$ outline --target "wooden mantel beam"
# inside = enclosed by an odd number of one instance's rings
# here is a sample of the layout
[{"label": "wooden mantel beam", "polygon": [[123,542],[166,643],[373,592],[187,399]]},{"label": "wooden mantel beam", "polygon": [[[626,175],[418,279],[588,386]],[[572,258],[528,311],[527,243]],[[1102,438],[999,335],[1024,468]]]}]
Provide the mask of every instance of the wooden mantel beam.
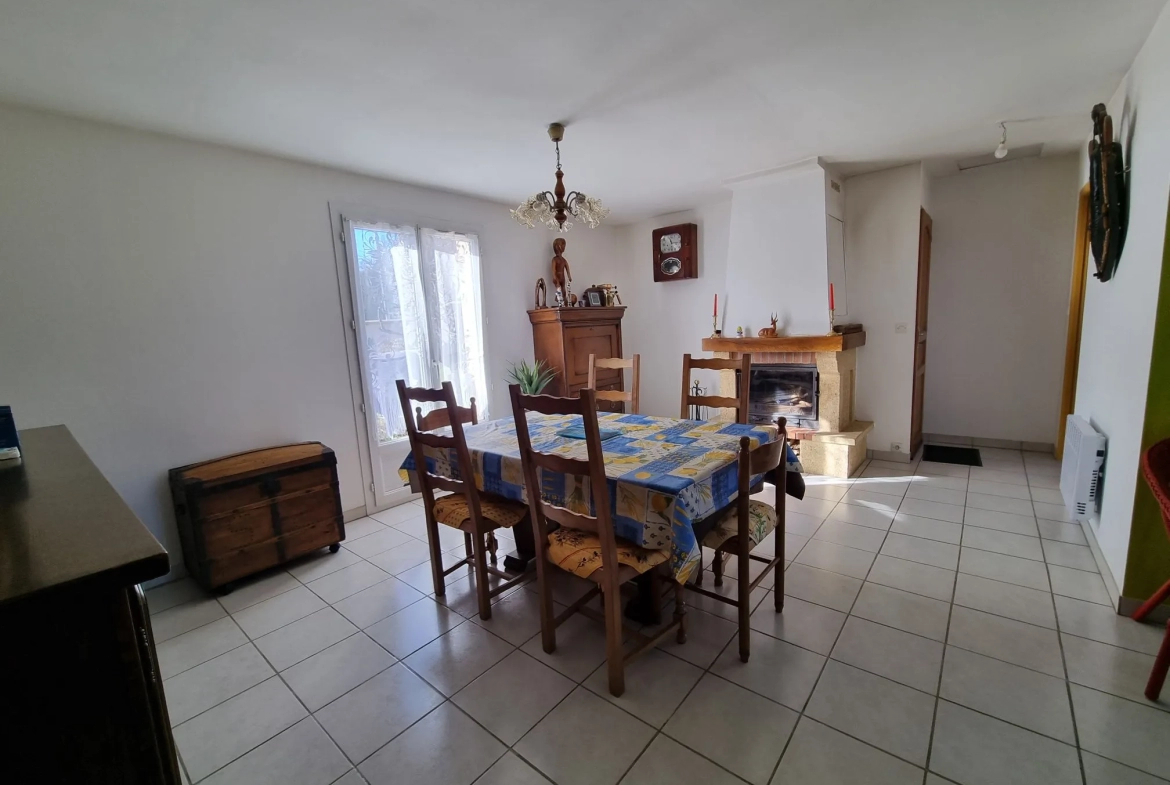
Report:
[{"label": "wooden mantel beam", "polygon": [[735,354],[773,352],[841,352],[865,345],[865,331],[841,334],[807,335],[769,337],[709,337],[702,340],[703,351],[731,353]]}]

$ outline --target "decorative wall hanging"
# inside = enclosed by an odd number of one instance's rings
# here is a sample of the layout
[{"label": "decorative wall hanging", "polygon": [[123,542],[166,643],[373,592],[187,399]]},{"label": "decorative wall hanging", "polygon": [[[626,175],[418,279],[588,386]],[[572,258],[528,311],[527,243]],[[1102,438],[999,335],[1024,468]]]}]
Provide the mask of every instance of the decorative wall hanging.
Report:
[{"label": "decorative wall hanging", "polygon": [[1125,240],[1128,208],[1122,145],[1113,139],[1113,124],[1104,104],[1098,104],[1092,109],[1093,137],[1089,143],[1090,225],[1090,242],[1097,270],[1094,275],[1102,282],[1110,280],[1115,272]]},{"label": "decorative wall hanging", "polygon": [[546,191],[537,193],[511,211],[512,218],[532,229],[537,222],[557,231],[566,232],[573,226],[570,217],[578,218],[590,228],[596,228],[609,213],[599,200],[574,190],[566,194],[560,160],[559,143],[564,137],[564,125],[557,123],[548,126],[548,133],[556,148],[556,185],[552,192]]}]

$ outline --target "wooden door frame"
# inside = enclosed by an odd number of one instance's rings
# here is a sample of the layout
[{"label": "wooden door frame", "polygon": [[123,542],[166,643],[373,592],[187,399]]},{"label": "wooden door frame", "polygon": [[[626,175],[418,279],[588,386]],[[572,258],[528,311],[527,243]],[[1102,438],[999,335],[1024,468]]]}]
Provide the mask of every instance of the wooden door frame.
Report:
[{"label": "wooden door frame", "polygon": [[1058,460],[1062,459],[1067,417],[1072,414],[1075,406],[1079,359],[1088,266],[1088,232],[1090,209],[1090,188],[1087,182],[1079,193],[1073,263],[1070,290],[1062,391],[1057,437],[1054,447],[1054,455]]},{"label": "wooden door frame", "polygon": [[[912,378],[912,402],[909,453],[911,461],[923,444],[925,395],[925,380],[920,394],[918,384],[918,344],[926,339],[926,324],[920,322],[920,313],[925,323],[927,317],[921,306],[921,299],[929,294],[929,269],[931,256],[928,250],[926,257],[926,292],[922,292],[923,260],[923,237],[929,233],[931,248],[933,244],[933,219],[924,208],[920,208],[920,218],[918,256],[918,262],[916,270],[916,294]],[[919,427],[916,434],[914,429],[915,412],[919,413]],[[926,357],[923,349],[923,374],[925,374]]]}]

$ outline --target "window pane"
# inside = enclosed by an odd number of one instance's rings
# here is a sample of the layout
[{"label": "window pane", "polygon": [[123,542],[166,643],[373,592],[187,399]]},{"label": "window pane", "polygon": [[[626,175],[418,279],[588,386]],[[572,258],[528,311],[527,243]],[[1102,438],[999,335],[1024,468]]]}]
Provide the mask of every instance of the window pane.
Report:
[{"label": "window pane", "polygon": [[357,304],[360,323],[359,350],[365,353],[379,444],[406,437],[405,424],[394,381],[402,377],[410,386],[428,386],[432,385],[430,349],[427,338],[425,302],[419,268],[418,244],[414,227],[350,222],[357,270]]},{"label": "window pane", "polygon": [[437,363],[440,380],[452,382],[458,402],[465,406],[474,396],[482,419],[488,419],[488,396],[482,330],[482,313],[478,237],[473,234],[442,232],[424,228],[420,231],[422,270],[426,295],[431,356]]}]

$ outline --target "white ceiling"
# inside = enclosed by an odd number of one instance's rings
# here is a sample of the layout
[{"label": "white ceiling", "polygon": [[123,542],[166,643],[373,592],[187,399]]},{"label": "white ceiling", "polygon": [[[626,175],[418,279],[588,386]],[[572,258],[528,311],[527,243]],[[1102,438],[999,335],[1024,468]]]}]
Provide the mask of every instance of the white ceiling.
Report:
[{"label": "white ceiling", "polygon": [[1050,117],[1009,127],[1009,145],[1044,143],[1046,152],[1078,148],[1090,131],[1089,110],[1113,93],[1166,0],[881,0],[594,0],[566,3],[549,0],[0,0],[0,99],[512,202],[552,185],[553,151],[544,129],[551,120],[568,124],[562,150],[567,186],[602,198],[618,220],[631,220],[693,205],[721,193],[722,180],[815,155],[839,164],[846,174],[919,159],[951,160],[990,151],[998,142],[1000,119]]}]

